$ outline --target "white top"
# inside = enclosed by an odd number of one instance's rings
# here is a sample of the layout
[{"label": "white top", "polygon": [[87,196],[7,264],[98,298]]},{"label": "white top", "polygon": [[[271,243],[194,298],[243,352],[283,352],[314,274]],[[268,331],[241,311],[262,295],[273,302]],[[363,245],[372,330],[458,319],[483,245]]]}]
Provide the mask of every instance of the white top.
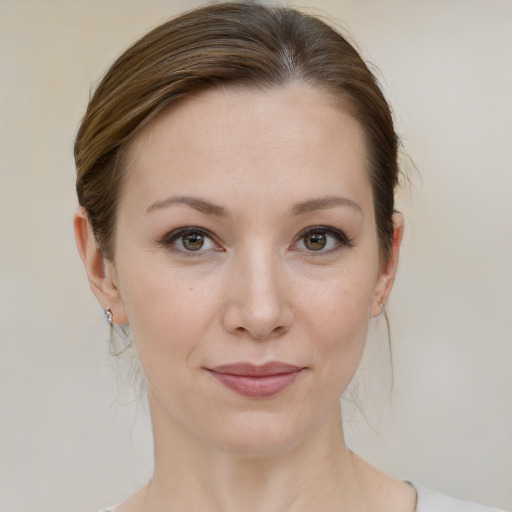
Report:
[{"label": "white top", "polygon": [[[413,486],[417,493],[417,503],[416,512],[507,512],[502,510],[497,509],[455,499],[435,491],[422,487],[411,482],[407,482]],[[115,507],[105,509],[100,512],[115,512]]]},{"label": "white top", "polygon": [[468,502],[458,500],[440,493],[420,486],[410,482],[409,483],[414,487],[417,492],[417,503],[416,512],[505,512],[497,509]]}]

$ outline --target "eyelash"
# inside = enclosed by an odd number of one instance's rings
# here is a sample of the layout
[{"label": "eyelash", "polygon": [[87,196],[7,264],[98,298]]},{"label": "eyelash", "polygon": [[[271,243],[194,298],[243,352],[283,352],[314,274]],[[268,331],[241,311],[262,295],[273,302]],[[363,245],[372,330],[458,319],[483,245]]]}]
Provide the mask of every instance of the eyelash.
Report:
[{"label": "eyelash", "polygon": [[311,226],[299,233],[297,240],[294,244],[295,245],[302,241],[309,235],[321,234],[333,237],[337,243],[335,246],[326,250],[321,250],[317,251],[304,249],[308,252],[308,255],[317,256],[325,255],[345,247],[350,248],[354,246],[353,240],[347,237],[345,233],[337,229],[321,225],[317,226]]},{"label": "eyelash", "polygon": [[[192,251],[175,247],[174,244],[187,235],[199,235],[211,241],[215,245],[215,249],[220,252],[224,251],[213,234],[209,231],[202,228],[190,226],[181,228],[174,230],[167,234],[161,239],[160,244],[171,251],[187,257],[197,257],[203,255],[201,254],[207,251],[203,250]],[[319,256],[333,252],[341,248],[346,247],[350,248],[354,246],[353,241],[346,236],[343,232],[337,229],[321,225],[309,227],[300,232],[292,246],[294,248],[309,235],[314,235],[318,234],[325,235],[332,237],[336,240],[337,244],[333,247],[323,250],[314,250],[302,249],[312,256]]]},{"label": "eyelash", "polygon": [[174,244],[187,235],[201,235],[206,240],[210,240],[215,245],[215,249],[220,252],[224,250],[222,248],[217,242],[212,233],[202,228],[190,226],[191,227],[185,227],[174,230],[167,234],[161,239],[160,244],[171,251],[187,257],[197,257],[202,255],[205,251],[198,250],[196,251],[189,251],[175,247]]}]

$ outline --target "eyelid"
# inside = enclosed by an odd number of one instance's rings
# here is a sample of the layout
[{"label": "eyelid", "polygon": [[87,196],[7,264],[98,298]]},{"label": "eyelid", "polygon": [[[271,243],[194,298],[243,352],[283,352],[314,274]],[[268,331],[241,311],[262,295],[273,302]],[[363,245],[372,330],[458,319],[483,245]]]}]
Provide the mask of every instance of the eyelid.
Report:
[{"label": "eyelid", "polygon": [[[174,247],[173,244],[181,237],[188,234],[199,234],[207,238],[216,246],[213,250],[220,251],[225,251],[218,238],[210,231],[200,227],[194,226],[185,226],[170,231],[160,238],[159,243],[167,249],[175,253],[188,257],[199,256],[211,251],[211,249],[192,251],[187,251]],[[294,250],[297,244],[309,234],[322,233],[332,237],[337,241],[336,246],[326,250],[312,251],[305,251],[312,256],[319,256],[330,253],[345,247],[354,247],[353,240],[348,237],[342,230],[328,226],[323,225],[309,226],[298,233],[292,246]]]},{"label": "eyelid", "polygon": [[180,238],[188,234],[199,234],[210,240],[216,246],[214,250],[220,251],[224,250],[219,242],[218,238],[212,233],[206,229],[194,226],[187,226],[178,228],[166,233],[162,238],[161,236],[159,243],[172,252],[189,257],[195,257],[203,255],[211,249],[194,251],[188,251],[176,248],[172,245]]},{"label": "eyelid", "polygon": [[345,247],[353,247],[354,243],[342,230],[328,226],[322,225],[318,225],[316,226],[312,226],[304,229],[297,235],[296,240],[293,245],[294,246],[306,236],[309,234],[321,233],[332,236],[336,239],[339,244],[337,247],[332,248],[325,251],[308,251],[308,253],[314,256],[317,255],[327,254],[338,249]]}]

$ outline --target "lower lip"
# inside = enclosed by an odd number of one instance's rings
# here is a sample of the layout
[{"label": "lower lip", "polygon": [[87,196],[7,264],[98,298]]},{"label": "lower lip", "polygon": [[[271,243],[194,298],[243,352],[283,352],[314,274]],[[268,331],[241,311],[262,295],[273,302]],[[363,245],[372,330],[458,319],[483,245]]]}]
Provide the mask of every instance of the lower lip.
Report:
[{"label": "lower lip", "polygon": [[211,371],[212,375],[216,377],[223,385],[241,395],[248,397],[262,399],[272,397],[285,389],[291,385],[302,371],[301,369],[293,372],[275,375],[255,376],[235,375]]}]

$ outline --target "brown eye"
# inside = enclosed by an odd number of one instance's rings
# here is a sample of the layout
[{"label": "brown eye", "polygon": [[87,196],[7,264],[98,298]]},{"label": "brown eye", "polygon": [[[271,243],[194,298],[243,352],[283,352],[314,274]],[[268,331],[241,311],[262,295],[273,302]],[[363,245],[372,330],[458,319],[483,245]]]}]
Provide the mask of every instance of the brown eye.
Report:
[{"label": "brown eye", "polygon": [[223,247],[216,242],[216,237],[210,232],[199,227],[192,226],[180,228],[170,232],[161,239],[160,244],[167,249],[176,254],[183,256],[198,256],[211,254],[214,251],[224,252]]},{"label": "brown eye", "polygon": [[181,237],[181,241],[183,248],[189,251],[197,251],[201,249],[204,244],[204,236],[199,233],[191,233]]},{"label": "brown eye", "polygon": [[307,249],[314,251],[318,251],[324,249],[327,244],[327,238],[325,233],[319,233],[309,233],[304,236],[304,244]]},{"label": "brown eye", "polygon": [[318,253],[318,256],[325,254],[329,254],[344,248],[349,248],[354,246],[353,242],[341,230],[326,226],[313,226],[299,233],[297,242],[292,246],[294,250],[304,251],[312,256],[314,255],[310,253]]}]

